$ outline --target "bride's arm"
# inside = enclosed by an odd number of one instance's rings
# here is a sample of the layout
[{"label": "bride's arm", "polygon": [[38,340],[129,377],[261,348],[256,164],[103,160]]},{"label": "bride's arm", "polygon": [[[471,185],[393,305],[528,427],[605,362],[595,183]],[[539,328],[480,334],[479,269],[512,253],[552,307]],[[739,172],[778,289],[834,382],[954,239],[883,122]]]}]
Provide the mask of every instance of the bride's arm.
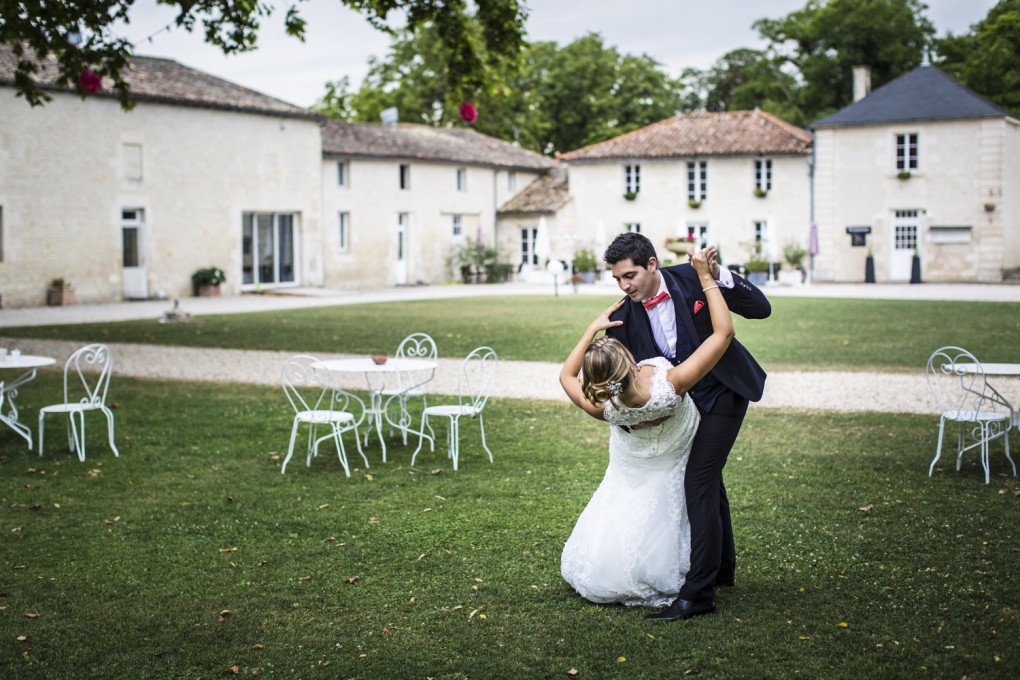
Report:
[{"label": "bride's arm", "polygon": [[729,346],[734,334],[732,320],[726,302],[722,295],[711,274],[710,265],[703,251],[692,255],[692,264],[697,272],[707,300],[713,332],[686,361],[670,369],[667,376],[677,393],[683,395],[713,368]]},{"label": "bride's arm", "polygon": [[579,377],[585,352],[598,333],[608,328],[622,325],[623,321],[613,321],[608,317],[623,304],[625,298],[616,302],[589,324],[577,344],[568,356],[561,369],[559,379],[560,383],[567,395],[574,404],[596,419],[604,420],[604,408],[594,405],[584,397]]}]

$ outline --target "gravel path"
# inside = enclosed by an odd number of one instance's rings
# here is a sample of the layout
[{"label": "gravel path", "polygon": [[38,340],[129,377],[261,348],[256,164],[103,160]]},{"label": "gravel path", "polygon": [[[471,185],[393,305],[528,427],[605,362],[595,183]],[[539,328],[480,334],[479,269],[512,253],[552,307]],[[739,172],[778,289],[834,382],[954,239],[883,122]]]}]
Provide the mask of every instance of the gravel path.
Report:
[{"label": "gravel path", "polygon": [[[892,374],[868,372],[774,372],[769,375],[764,398],[752,408],[827,410],[844,412],[865,411],[930,414],[935,411],[922,371],[916,373]],[[280,366],[293,353],[287,352],[211,349],[111,343],[115,374],[133,377],[278,385]],[[558,383],[559,364],[544,362],[501,361],[499,386],[493,396],[567,401]],[[0,346],[16,347],[27,353],[57,357],[59,367],[80,344],[73,342],[0,338]],[[428,389],[433,394],[456,395],[459,359],[440,359],[436,377]],[[995,378],[995,386],[1014,403],[1020,403],[1020,379]],[[364,389],[366,385],[361,375],[337,375],[342,387]],[[355,355],[333,355],[325,358],[341,358]]]}]

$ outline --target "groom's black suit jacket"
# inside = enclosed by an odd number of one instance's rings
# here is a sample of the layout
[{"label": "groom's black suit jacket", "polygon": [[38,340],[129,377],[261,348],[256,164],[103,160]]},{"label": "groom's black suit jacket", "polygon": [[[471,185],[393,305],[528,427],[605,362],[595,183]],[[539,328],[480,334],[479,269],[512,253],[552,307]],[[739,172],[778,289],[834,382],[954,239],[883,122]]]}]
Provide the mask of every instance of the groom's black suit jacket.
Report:
[{"label": "groom's black suit jacket", "polygon": [[[683,333],[691,340],[693,351],[713,332],[708,306],[700,279],[692,266],[687,263],[660,269],[676,311],[678,340]],[[750,401],[759,401],[762,395],[766,373],[744,346],[734,339],[711,373],[724,386]],[[662,354],[654,339],[648,315],[640,303],[629,299],[610,318],[624,321],[622,326],[607,329],[607,334],[622,342],[639,362]],[[735,274],[733,289],[720,288],[731,312],[752,319],[767,318],[771,312],[771,305],[763,293],[745,279]],[[678,352],[674,363],[680,363],[687,358]]]}]

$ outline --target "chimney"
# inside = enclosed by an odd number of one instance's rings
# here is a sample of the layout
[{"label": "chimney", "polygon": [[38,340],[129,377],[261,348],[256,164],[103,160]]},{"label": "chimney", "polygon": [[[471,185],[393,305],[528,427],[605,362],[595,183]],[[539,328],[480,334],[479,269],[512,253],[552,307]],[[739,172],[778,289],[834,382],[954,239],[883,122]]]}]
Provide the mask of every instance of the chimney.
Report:
[{"label": "chimney", "polygon": [[398,121],[398,111],[396,107],[391,107],[380,111],[380,119],[384,125],[396,125]]},{"label": "chimney", "polygon": [[871,79],[870,68],[866,66],[861,65],[853,67],[853,102],[859,101],[868,95],[871,90]]}]

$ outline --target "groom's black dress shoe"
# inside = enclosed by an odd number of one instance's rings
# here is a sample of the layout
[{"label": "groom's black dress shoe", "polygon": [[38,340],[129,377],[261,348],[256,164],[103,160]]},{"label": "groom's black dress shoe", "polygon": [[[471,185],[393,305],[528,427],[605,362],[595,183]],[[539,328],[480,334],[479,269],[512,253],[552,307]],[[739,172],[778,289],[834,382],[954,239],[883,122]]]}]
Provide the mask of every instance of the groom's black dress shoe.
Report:
[{"label": "groom's black dress shoe", "polygon": [[712,613],[716,609],[714,601],[710,601],[702,603],[695,603],[682,599],[678,598],[666,608],[659,612],[647,615],[644,620],[651,621],[674,621],[687,619],[695,616]]}]

